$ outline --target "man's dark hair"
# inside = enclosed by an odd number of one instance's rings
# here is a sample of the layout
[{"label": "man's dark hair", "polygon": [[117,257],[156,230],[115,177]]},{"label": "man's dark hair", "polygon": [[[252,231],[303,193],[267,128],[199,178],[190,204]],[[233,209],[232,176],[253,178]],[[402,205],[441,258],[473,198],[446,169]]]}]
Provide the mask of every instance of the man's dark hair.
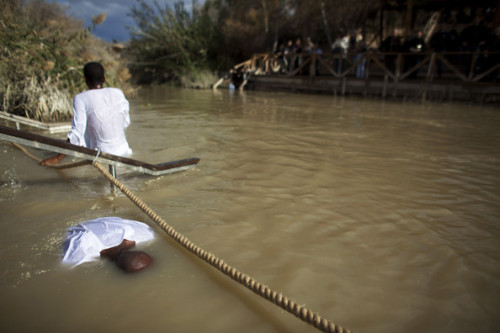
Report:
[{"label": "man's dark hair", "polygon": [[105,72],[103,67],[100,63],[94,62],[89,62],[84,66],[83,70],[84,76],[89,84],[93,86],[99,85],[103,83],[105,80]]}]

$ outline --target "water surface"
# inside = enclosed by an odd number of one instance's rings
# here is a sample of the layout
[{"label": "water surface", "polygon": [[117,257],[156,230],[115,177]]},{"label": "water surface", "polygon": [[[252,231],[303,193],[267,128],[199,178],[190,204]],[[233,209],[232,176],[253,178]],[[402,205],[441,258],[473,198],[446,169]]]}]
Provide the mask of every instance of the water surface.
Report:
[{"label": "water surface", "polygon": [[[360,332],[496,332],[499,326],[500,290],[500,113],[497,109],[474,106],[419,104],[281,93],[210,91],[151,88],[130,99],[132,124],[126,133],[136,159],[157,163],[192,157],[202,158],[195,170],[158,177],[146,176],[118,169],[118,178],[179,232],[236,268],[339,325]],[[0,276],[1,313],[0,330],[7,332],[30,332],[36,330],[56,332],[119,332],[123,331],[166,332],[316,332],[312,327],[240,286],[175,244],[158,229],[155,241],[140,247],[156,258],[154,267],[138,275],[124,275],[108,262],[99,261],[68,270],[59,265],[66,227],[101,216],[114,216],[146,222],[154,227],[154,223],[123,195],[113,196],[103,176],[91,166],[64,171],[42,168],[8,143],[0,142],[1,271]],[[50,154],[32,150],[39,158]]]}]

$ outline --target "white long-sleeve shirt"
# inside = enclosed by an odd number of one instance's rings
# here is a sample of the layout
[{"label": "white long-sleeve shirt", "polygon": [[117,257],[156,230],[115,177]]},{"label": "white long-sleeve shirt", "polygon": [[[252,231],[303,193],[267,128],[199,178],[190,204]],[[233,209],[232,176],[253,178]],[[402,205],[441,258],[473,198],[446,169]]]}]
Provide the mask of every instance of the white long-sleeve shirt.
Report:
[{"label": "white long-sleeve shirt", "polygon": [[150,227],[143,223],[137,221],[122,219],[118,217],[103,217],[97,219],[84,222],[68,229],[67,237],[63,244],[63,254],[62,263],[69,265],[74,266],[97,259],[100,255],[100,251],[112,247],[119,245],[124,239],[136,241],[136,244],[149,241],[154,238],[154,232]]},{"label": "white long-sleeve shirt", "polygon": [[73,144],[86,147],[92,149],[97,149],[103,152],[121,156],[130,156],[132,151],[128,144],[125,134],[125,129],[130,125],[129,108],[129,104],[122,91],[116,88],[103,88],[99,89],[93,89],[77,94],[73,101],[73,111],[72,128],[68,135],[69,140]]}]

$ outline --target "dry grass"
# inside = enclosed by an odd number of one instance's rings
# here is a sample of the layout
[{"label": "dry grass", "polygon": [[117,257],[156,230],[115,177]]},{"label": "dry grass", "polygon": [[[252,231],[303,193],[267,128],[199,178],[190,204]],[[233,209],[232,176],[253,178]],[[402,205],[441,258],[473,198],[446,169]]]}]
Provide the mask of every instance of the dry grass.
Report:
[{"label": "dry grass", "polygon": [[72,118],[72,97],[77,93],[86,89],[83,78],[82,69],[84,64],[90,61],[100,61],[106,69],[107,81],[109,85],[121,87],[125,92],[134,90],[127,84],[130,75],[117,54],[112,53],[108,44],[96,38],[76,20],[66,15],[58,3],[46,3],[42,1],[35,1],[24,4],[15,0],[7,0],[7,4],[0,12],[0,89],[0,110],[42,121],[64,121]]},{"label": "dry grass", "polygon": [[202,89],[206,89],[211,88],[214,83],[219,79],[213,72],[207,71],[201,71],[201,72],[182,75],[180,79],[181,85],[183,88]]}]

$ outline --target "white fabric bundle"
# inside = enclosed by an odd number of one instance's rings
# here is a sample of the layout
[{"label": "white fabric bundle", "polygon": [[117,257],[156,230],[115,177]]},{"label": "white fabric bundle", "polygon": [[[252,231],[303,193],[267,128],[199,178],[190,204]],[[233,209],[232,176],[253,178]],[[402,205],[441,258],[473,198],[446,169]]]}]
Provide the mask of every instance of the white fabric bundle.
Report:
[{"label": "white fabric bundle", "polygon": [[123,239],[131,240],[139,243],[151,240],[154,238],[153,230],[145,224],[137,221],[122,219],[118,217],[105,217],[84,222],[68,229],[68,235],[63,245],[63,256],[62,263],[74,266],[91,261],[100,257],[100,251],[120,244]]}]

